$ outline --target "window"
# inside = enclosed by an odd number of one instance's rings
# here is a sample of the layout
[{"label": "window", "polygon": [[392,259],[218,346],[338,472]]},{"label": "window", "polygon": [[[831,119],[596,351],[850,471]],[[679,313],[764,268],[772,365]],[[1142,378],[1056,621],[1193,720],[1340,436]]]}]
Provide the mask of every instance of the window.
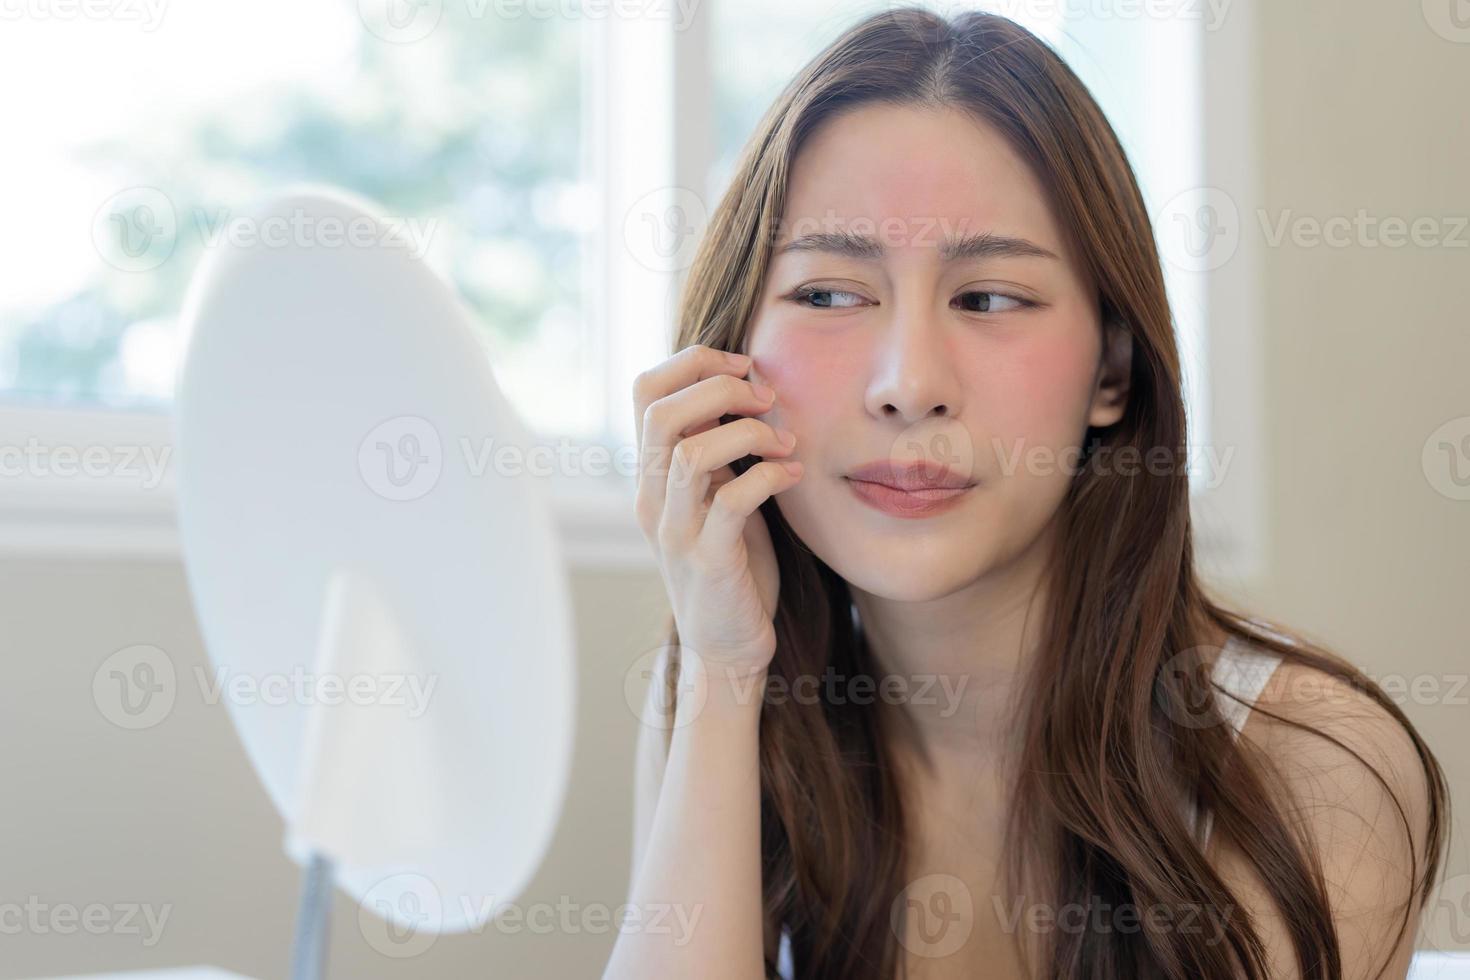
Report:
[{"label": "window", "polygon": [[[706,0],[702,3],[587,4],[446,0],[407,7],[260,0],[241,6],[118,3],[103,6],[29,5],[0,31],[0,81],[20,97],[0,103],[7,143],[0,197],[15,232],[0,245],[7,275],[0,299],[0,443],[167,447],[167,410],[177,356],[176,317],[190,273],[233,212],[259,193],[296,180],[333,183],[376,200],[481,316],[486,350],[505,393],[543,437],[632,445],[631,379],[668,352],[677,289],[707,217],[757,119],[798,68],[849,24],[888,5],[878,0]],[[1094,92],[1123,140],[1153,213],[1185,361],[1200,545],[1238,576],[1255,574],[1261,530],[1254,375],[1255,280],[1249,242],[1236,233],[1221,261],[1211,226],[1251,199],[1249,4],[1215,6],[1086,0],[1004,0],[981,5],[1021,21],[1053,45]],[[45,546],[70,525],[97,548],[145,539],[165,554],[173,545],[167,480],[140,497],[134,476],[71,482],[29,470],[0,484],[0,543]],[[645,565],[651,558],[632,520],[630,474],[558,481],[554,489],[574,560]]]},{"label": "window", "polygon": [[160,7],[157,23],[125,17],[126,4],[104,19],[35,16],[8,23],[0,37],[0,76],[8,93],[32,93],[0,104],[5,132],[27,136],[6,141],[4,212],[28,232],[7,237],[6,269],[26,269],[0,292],[0,387],[13,402],[166,409],[178,351],[176,321],[184,289],[200,258],[253,196],[299,179],[336,184],[378,201],[435,270],[451,280],[478,313],[502,383],[540,428],[585,433],[602,411],[594,399],[551,395],[587,391],[586,385],[552,385],[583,350],[581,272],[590,188],[580,169],[582,29],[575,21],[483,16],[452,6],[428,34],[399,36],[360,17],[355,4],[303,4],[282,0],[257,0],[249,5],[189,5]]}]

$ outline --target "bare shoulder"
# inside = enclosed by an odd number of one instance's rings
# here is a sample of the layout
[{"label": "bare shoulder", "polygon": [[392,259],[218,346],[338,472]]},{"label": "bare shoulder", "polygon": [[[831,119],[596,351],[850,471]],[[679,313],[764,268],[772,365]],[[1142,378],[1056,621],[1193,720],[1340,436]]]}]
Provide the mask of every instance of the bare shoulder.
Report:
[{"label": "bare shoulder", "polygon": [[[1275,669],[1242,730],[1241,739],[1260,752],[1252,754],[1274,767],[1277,798],[1289,826],[1295,826],[1317,851],[1341,946],[1345,980],[1404,976],[1412,955],[1419,916],[1412,881],[1423,872],[1424,844],[1429,832],[1430,792],[1428,777],[1413,738],[1398,718],[1361,687],[1308,665],[1285,660]],[[1215,852],[1217,868],[1255,921],[1272,959],[1272,977],[1294,978],[1300,975],[1280,915],[1236,842],[1222,840]]]},{"label": "bare shoulder", "polygon": [[1279,768],[1291,804],[1305,815],[1315,815],[1325,821],[1322,828],[1355,840],[1383,806],[1392,811],[1401,847],[1407,847],[1407,833],[1412,832],[1416,844],[1423,845],[1429,814],[1429,783],[1415,740],[1400,719],[1362,687],[1307,665],[1287,661],[1280,664],[1261,693],[1241,735],[1265,751]]}]

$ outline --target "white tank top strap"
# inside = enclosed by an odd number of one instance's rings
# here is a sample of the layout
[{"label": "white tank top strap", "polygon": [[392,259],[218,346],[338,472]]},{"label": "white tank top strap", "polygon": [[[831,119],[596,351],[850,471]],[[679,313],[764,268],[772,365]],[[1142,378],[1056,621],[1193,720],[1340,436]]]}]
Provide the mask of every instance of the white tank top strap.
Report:
[{"label": "white tank top strap", "polygon": [[[1223,647],[1212,669],[1212,681],[1235,697],[1217,693],[1215,700],[1220,712],[1236,737],[1242,731],[1256,702],[1283,658],[1270,650],[1248,648],[1239,638],[1232,634]],[[1212,813],[1206,811],[1201,818],[1195,801],[1191,798],[1186,805],[1188,818],[1202,849],[1208,841],[1212,827]]]}]

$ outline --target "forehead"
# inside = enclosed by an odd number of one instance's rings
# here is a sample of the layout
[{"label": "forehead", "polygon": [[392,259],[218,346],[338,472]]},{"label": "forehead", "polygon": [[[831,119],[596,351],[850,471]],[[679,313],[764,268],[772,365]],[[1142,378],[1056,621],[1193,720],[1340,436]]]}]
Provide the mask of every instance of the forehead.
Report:
[{"label": "forehead", "polygon": [[1065,245],[1042,184],[994,126],[958,109],[867,104],[825,120],[807,139],[791,167],[785,210],[778,242],[819,229],[823,222],[843,226],[864,221],[882,238],[885,220],[893,230],[901,228],[889,219],[901,218],[915,223],[902,225],[906,243],[935,245],[944,234],[992,233],[1023,237],[1062,255]]}]

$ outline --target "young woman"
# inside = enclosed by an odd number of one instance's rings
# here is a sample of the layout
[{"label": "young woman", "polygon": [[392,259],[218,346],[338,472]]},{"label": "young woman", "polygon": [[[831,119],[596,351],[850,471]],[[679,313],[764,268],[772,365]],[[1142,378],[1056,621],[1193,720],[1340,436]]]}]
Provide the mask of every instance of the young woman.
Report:
[{"label": "young woman", "polygon": [[605,978],[1112,978],[1402,978],[1444,853],[1448,800],[1439,765],[1399,708],[1368,678],[1337,656],[1208,598],[1193,568],[1179,359],[1149,219],[1120,144],[1086,89],[1045,44],[1003,17],[897,9],[859,22],[800,73],[762,120],[712,220],[686,285],[675,356],[640,375],[633,394],[643,461],[636,513],[657,554],[674,613],[673,637],[656,679],[640,751],[632,903],[646,928],[621,930]]}]

